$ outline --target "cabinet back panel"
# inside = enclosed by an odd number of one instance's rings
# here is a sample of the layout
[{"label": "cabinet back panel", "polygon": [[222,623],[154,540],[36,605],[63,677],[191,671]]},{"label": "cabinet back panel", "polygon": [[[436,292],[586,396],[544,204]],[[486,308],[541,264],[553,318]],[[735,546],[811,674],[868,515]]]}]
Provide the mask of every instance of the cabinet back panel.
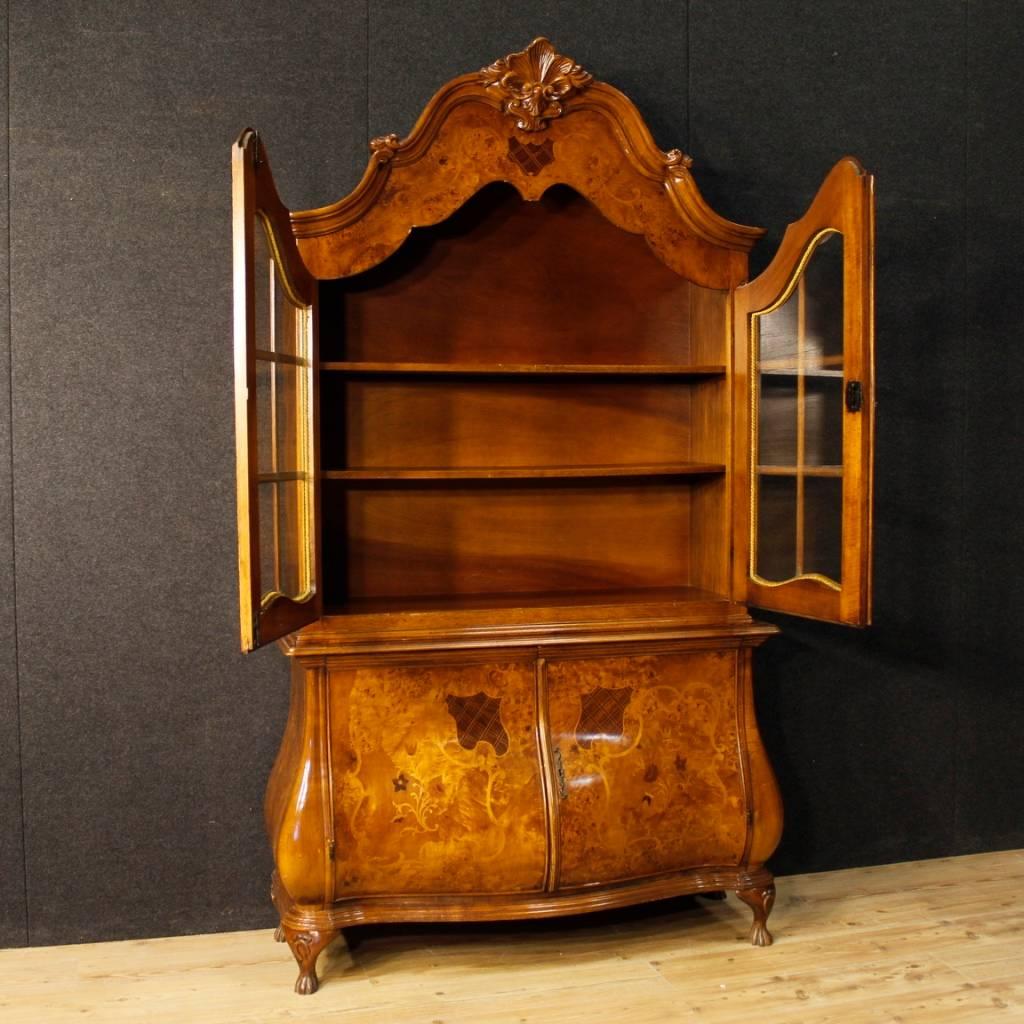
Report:
[{"label": "cabinet back panel", "polygon": [[325,598],[331,604],[352,598],[590,590],[688,585],[690,486],[685,483],[627,481],[597,487],[552,483],[542,486],[506,482],[454,487],[446,485],[347,489],[339,483],[325,482]]},{"label": "cabinet back panel", "polygon": [[323,462],[324,468],[540,466],[678,462],[689,459],[690,384],[672,380],[650,383],[520,379],[513,382],[489,379],[378,379],[348,381],[331,374],[322,390]]},{"label": "cabinet back panel", "polygon": [[400,250],[376,268],[350,278],[321,283],[323,306],[322,358],[327,360],[533,362],[689,362],[690,285],[657,259],[641,236],[628,234],[605,220],[591,204],[567,187],[554,186],[537,202],[525,202],[511,187],[500,183],[486,187],[446,221],[434,227],[414,230]]}]

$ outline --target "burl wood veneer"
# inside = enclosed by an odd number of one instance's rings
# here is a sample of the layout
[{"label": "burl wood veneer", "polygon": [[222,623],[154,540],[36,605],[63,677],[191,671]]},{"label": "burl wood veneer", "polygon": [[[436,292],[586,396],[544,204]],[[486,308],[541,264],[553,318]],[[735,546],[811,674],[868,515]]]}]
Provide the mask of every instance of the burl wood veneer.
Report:
[{"label": "burl wood veneer", "polygon": [[631,101],[543,40],[445,85],[406,136],[374,139],[368,171],[351,195],[319,210],[288,212],[277,196],[262,140],[246,130],[233,148],[236,392],[242,647],[247,651],[276,639],[292,660],[292,707],[265,801],[280,929],[300,967],[297,992],[315,992],[317,955],[340,930],[363,922],[514,919],[589,911],[688,893],[733,891],[753,909],[752,943],[764,946],[775,886],[765,864],[781,836],[782,805],[753,711],[751,651],[776,629],[751,620],[747,604],[858,625],[870,616],[873,181],[853,159],[840,160],[763,275],[747,283],[748,253],[763,231],[725,221],[703,202],[681,151],[660,152]]}]

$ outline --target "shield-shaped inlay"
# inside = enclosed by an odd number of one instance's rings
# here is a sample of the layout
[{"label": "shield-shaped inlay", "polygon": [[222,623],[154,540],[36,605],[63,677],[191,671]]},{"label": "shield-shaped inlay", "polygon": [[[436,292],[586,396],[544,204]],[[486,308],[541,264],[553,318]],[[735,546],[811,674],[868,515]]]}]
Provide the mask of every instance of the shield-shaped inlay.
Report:
[{"label": "shield-shaped inlay", "polygon": [[490,697],[481,691],[471,696],[465,697],[450,695],[446,696],[446,703],[448,711],[454,719],[457,727],[459,745],[468,750],[472,750],[480,742],[489,742],[499,757],[508,751],[509,737],[501,721],[500,714],[501,699]]},{"label": "shield-shaped inlay", "polygon": [[535,175],[554,160],[552,139],[546,139],[540,143],[522,143],[512,136],[509,140],[509,157],[516,162],[527,175]]},{"label": "shield-shaped inlay", "polygon": [[581,714],[575,730],[577,743],[584,749],[589,749],[595,741],[604,740],[615,742],[621,740],[624,732],[624,713],[630,702],[633,690],[629,687],[611,688],[598,687],[594,690],[581,696]]}]

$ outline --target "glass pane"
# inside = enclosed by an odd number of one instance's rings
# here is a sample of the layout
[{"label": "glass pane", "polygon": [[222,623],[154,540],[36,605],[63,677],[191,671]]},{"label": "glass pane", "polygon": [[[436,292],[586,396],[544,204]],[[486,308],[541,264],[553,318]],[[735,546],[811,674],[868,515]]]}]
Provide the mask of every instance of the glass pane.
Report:
[{"label": "glass pane", "polygon": [[304,481],[286,481],[278,485],[278,532],[280,556],[280,591],[292,599],[301,599],[309,586],[304,571],[305,553],[308,548],[308,539],[302,526],[307,520],[306,499],[308,484]]},{"label": "glass pane", "polygon": [[800,572],[821,575],[836,581],[841,579],[842,480],[837,477],[828,478],[808,476],[804,481],[803,560]]},{"label": "glass pane", "polygon": [[259,505],[260,582],[264,597],[277,590],[277,580],[275,542],[275,531],[276,483],[265,482],[258,485]]},{"label": "glass pane", "polygon": [[267,222],[259,218],[254,234],[254,344],[263,358],[256,357],[255,405],[258,451],[255,461],[262,479],[258,486],[259,499],[260,579],[263,605],[268,606],[276,594],[303,601],[311,594],[310,541],[312,526],[312,446],[308,428],[310,408],[311,309],[294,303],[282,275],[282,267],[274,260],[274,250]]},{"label": "glass pane", "polygon": [[786,580],[796,575],[796,539],[793,527],[796,516],[796,479],[791,476],[761,476],[758,482],[757,550],[759,554],[758,563],[759,575],[769,580]]},{"label": "glass pane", "polygon": [[841,376],[821,378],[809,375],[806,379],[804,398],[804,431],[803,464],[809,466],[829,466],[842,467],[842,455],[843,380]]},{"label": "glass pane", "polygon": [[767,582],[782,582],[805,574],[821,575],[839,584],[841,560],[843,432],[843,238],[838,232],[828,232],[812,243],[811,251],[789,296],[775,310],[753,316],[753,368],[756,376],[754,427],[756,527],[752,545],[752,573]]},{"label": "glass pane", "polygon": [[306,336],[308,319],[307,308],[296,306],[280,287],[275,310],[276,335],[277,351],[291,355],[308,358]]},{"label": "glass pane", "polygon": [[304,450],[307,440],[303,426],[299,419],[301,411],[305,406],[304,397],[300,392],[300,383],[305,380],[305,370],[290,364],[278,363],[274,365],[276,422],[276,467],[278,472],[304,472],[308,469],[306,455]]},{"label": "glass pane", "polygon": [[833,231],[820,240],[804,270],[802,282],[805,296],[803,351],[804,365],[811,367],[843,369],[843,239],[841,234]]},{"label": "glass pane", "polygon": [[758,465],[793,467],[797,460],[797,389],[795,376],[791,373],[783,374],[776,371],[766,371],[761,374],[759,403],[760,419],[758,434]]},{"label": "glass pane", "polygon": [[274,269],[267,237],[261,223],[253,233],[254,256],[253,269],[254,297],[254,347],[259,350],[267,350],[272,348],[272,334],[273,326],[270,315],[274,298]]},{"label": "glass pane", "polygon": [[264,360],[257,359],[255,363],[256,381],[257,460],[259,474],[273,472],[272,458],[273,454],[272,389],[272,364]]}]

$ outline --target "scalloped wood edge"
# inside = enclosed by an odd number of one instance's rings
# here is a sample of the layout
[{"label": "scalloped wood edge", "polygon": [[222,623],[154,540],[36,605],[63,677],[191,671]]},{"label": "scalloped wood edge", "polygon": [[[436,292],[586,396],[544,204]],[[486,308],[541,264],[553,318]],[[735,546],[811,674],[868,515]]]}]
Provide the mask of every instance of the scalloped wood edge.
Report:
[{"label": "scalloped wood edge", "polygon": [[[679,150],[661,151],[635,105],[615,87],[598,81],[591,81],[561,98],[558,119],[570,117],[577,111],[591,111],[603,117],[611,127],[626,164],[640,177],[663,186],[686,233],[708,245],[746,254],[764,233],[764,229],[737,224],[715,213],[704,200],[689,170],[692,160]],[[312,239],[340,232],[361,220],[378,201],[394,169],[415,164],[428,153],[451,114],[464,104],[480,104],[508,115],[510,135],[527,139],[538,138],[538,130],[526,132],[516,126],[515,117],[505,110],[504,94],[488,84],[484,71],[457,76],[435,93],[404,140],[393,133],[371,140],[371,157],[362,178],[352,193],[328,205],[290,214],[296,239]],[[446,202],[410,211],[399,240],[377,249],[373,261],[360,263],[359,271],[381,262],[397,249],[413,228],[434,225],[454,213],[473,193],[454,195]],[[619,217],[596,196],[587,196],[606,218],[627,230]],[[526,194],[516,181],[510,182],[526,200],[540,197]],[[496,176],[480,183],[479,187],[504,178]]]},{"label": "scalloped wood edge", "polygon": [[703,892],[730,891],[738,894],[773,889],[774,877],[764,866],[706,866],[648,878],[556,891],[414,895],[370,895],[342,900],[326,907],[298,904],[283,886],[276,872],[272,876],[272,898],[285,930],[327,932],[363,924],[423,922],[516,920],[594,912]]}]

